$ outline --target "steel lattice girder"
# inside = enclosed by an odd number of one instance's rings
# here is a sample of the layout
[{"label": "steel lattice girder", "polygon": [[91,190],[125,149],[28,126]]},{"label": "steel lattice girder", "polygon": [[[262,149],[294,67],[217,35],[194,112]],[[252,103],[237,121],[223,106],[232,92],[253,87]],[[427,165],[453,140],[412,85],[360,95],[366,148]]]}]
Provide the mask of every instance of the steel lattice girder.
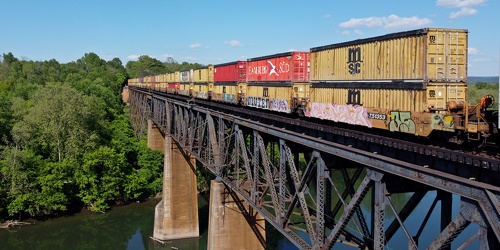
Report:
[{"label": "steel lattice girder", "polygon": [[[496,238],[500,238],[499,201],[500,188],[494,186],[483,184],[430,169],[326,141],[227,115],[210,111],[203,108],[156,96],[150,101],[145,97],[138,97],[147,93],[133,95],[138,101],[134,101],[134,108],[140,110],[158,112],[150,107],[137,107],[147,105],[160,106],[161,114],[152,116],[156,123],[161,125],[165,134],[169,135],[207,168],[236,193],[238,193],[269,222],[301,249],[326,249],[332,247],[339,237],[349,238],[354,237],[345,226],[355,213],[359,213],[359,204],[363,199],[368,190],[372,188],[373,211],[371,239],[364,236],[365,241],[358,239],[354,240],[358,247],[370,245],[376,249],[384,247],[386,233],[392,235],[394,228],[384,233],[384,209],[386,190],[382,179],[384,175],[393,175],[423,184],[433,188],[458,195],[475,203],[485,226]],[[325,194],[329,194],[331,184],[323,181],[329,178],[329,170],[324,166],[324,155],[332,155],[366,166],[366,175],[349,201],[343,204],[344,210],[339,220],[327,229],[325,225],[325,216],[330,213],[324,209],[331,200],[325,200]],[[305,169],[299,171],[290,148],[298,146],[306,153],[312,156]],[[436,241],[447,242],[454,239],[455,235],[442,233]],[[297,219],[291,219],[298,212],[306,226],[295,225]],[[279,141],[279,161],[271,158]],[[344,178],[345,187],[352,188],[352,180]],[[402,223],[407,212],[402,211],[397,222]],[[299,236],[301,230],[309,237]],[[364,232],[363,219],[359,218]],[[315,199],[310,192],[316,193]]]}]

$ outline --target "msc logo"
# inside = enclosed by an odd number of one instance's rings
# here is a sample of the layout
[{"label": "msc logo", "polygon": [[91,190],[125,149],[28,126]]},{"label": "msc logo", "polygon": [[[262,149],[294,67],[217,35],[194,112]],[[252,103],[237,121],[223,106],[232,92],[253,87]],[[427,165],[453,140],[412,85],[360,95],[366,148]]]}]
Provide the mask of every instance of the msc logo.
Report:
[{"label": "msc logo", "polygon": [[359,47],[355,48],[349,48],[348,53],[348,67],[349,73],[353,75],[355,74],[359,74],[361,71],[361,62],[363,62],[361,59],[361,48]]},{"label": "msc logo", "polygon": [[433,35],[429,36],[430,42],[430,43],[434,44],[436,41],[436,36]]}]

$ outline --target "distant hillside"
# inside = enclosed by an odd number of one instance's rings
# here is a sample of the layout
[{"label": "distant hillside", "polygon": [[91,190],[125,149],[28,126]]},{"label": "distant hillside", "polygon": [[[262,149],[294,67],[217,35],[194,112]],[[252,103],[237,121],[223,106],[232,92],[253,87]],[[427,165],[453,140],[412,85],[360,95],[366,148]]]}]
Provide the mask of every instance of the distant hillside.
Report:
[{"label": "distant hillside", "polygon": [[498,76],[468,76],[468,83],[475,83],[479,82],[492,83],[498,83],[499,81],[499,80]]}]

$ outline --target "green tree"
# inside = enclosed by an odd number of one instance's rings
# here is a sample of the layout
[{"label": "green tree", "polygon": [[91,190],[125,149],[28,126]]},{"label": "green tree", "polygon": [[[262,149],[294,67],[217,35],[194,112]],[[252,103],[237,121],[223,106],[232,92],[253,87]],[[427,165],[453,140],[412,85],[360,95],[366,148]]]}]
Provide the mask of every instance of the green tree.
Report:
[{"label": "green tree", "polygon": [[[11,53],[0,55],[0,148],[0,215],[20,216],[28,213],[32,215],[47,214],[75,207],[88,206],[94,211],[104,211],[114,202],[121,199],[136,199],[146,197],[159,192],[162,186],[162,177],[163,155],[159,152],[148,149],[145,142],[137,142],[134,137],[128,116],[124,115],[124,106],[121,102],[121,89],[130,73],[117,57],[107,62],[94,53],[87,53],[75,62],[61,64],[54,59],[47,61],[35,61],[19,60]],[[144,75],[165,73],[165,64],[143,55],[138,62],[130,63],[132,69]],[[172,59],[172,67],[182,67]],[[195,68],[196,65],[185,63],[185,67]]]},{"label": "green tree", "polygon": [[12,105],[10,100],[4,93],[0,92],[0,142],[10,141],[10,133],[12,126],[12,116],[11,105]]},{"label": "green tree", "polygon": [[163,182],[163,163],[164,157],[162,153],[156,150],[152,150],[147,147],[147,143],[143,140],[137,144],[137,156],[136,165],[133,165],[132,172],[127,177],[127,183],[125,187],[126,197],[130,199],[136,199],[142,196],[154,195],[161,191]]},{"label": "green tree", "polygon": [[17,138],[30,148],[44,157],[56,161],[60,162],[67,158],[71,159],[80,156],[84,152],[95,149],[98,144],[100,130],[103,130],[103,123],[104,111],[102,103],[95,98],[91,98],[80,94],[75,90],[69,87],[60,85],[48,85],[41,88],[35,93],[33,103],[25,112],[20,121],[15,124],[13,130]]},{"label": "green tree", "polygon": [[143,55],[138,58],[138,61],[131,61],[127,62],[126,67],[128,73],[131,78],[134,78],[146,76],[157,75],[166,73],[166,68],[164,64],[160,61],[154,58],[152,58],[146,55]]},{"label": "green tree", "polygon": [[85,204],[89,206],[92,211],[99,212],[106,211],[109,207],[108,202],[113,201],[120,197],[121,191],[123,188],[124,176],[125,157],[121,154],[117,153],[112,149],[108,147],[102,147],[92,152],[86,153],[83,158],[83,163],[81,167],[76,169],[75,174],[75,178],[80,190],[79,196]]},{"label": "green tree", "polygon": [[7,191],[6,194],[8,202],[7,209],[10,216],[26,212],[34,216],[41,209],[38,203],[40,198],[36,183],[36,178],[38,174],[38,167],[43,163],[40,156],[37,156],[32,150],[23,150],[17,147],[7,147],[2,153],[2,161],[0,161],[0,171],[2,176],[2,180]]},{"label": "green tree", "polygon": [[40,211],[46,214],[50,214],[54,211],[66,211],[71,199],[74,194],[71,193],[72,189],[69,188],[73,184],[74,164],[69,161],[65,161],[61,162],[47,162],[39,167],[38,174],[36,181],[40,193],[39,202]]},{"label": "green tree", "polygon": [[77,65],[82,69],[88,73],[95,72],[104,72],[106,69],[106,61],[100,58],[97,54],[93,53],[86,53],[83,57],[77,60]]},{"label": "green tree", "polygon": [[50,60],[43,63],[43,83],[47,83],[50,82],[54,83],[57,82],[61,82],[64,80],[64,76],[62,67],[57,60],[53,59]]}]

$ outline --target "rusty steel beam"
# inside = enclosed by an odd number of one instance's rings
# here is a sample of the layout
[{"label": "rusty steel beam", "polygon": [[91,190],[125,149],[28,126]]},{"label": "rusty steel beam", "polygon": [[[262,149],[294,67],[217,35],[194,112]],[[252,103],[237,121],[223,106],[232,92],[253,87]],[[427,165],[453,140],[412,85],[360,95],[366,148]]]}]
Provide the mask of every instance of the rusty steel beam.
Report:
[{"label": "rusty steel beam", "polygon": [[[500,235],[500,188],[421,166],[314,137],[207,109],[203,107],[131,89],[131,120],[135,131],[140,131],[143,120],[150,116],[165,134],[170,135],[186,155],[192,155],[231,190],[241,196],[254,210],[262,215],[267,221],[300,249],[329,249],[340,242],[359,248],[382,249],[403,223],[428,190],[439,190],[443,206],[441,221],[442,230],[430,247],[446,248],[462,230],[452,230],[452,223],[464,226],[468,223],[477,223],[483,228],[479,237],[482,246],[497,246]],[[389,186],[395,187],[397,179],[419,184],[400,191],[409,192],[413,189],[420,194],[414,195],[401,211],[397,211],[390,201]],[[451,193],[460,196],[463,201],[469,201],[461,213],[466,215],[450,222],[450,197]],[[347,171],[348,166],[337,165],[329,169],[330,161],[336,159],[345,159],[358,167],[350,177]],[[368,227],[360,207],[361,202],[370,198],[371,228]],[[396,219],[386,228],[386,208],[394,209]],[[418,242],[413,243],[413,237],[409,237],[409,248],[414,248]],[[332,208],[333,198],[339,200],[336,207]],[[331,175],[341,174],[340,178],[333,180]],[[348,223],[353,223],[357,229],[348,227]],[[474,213],[466,213],[472,206]],[[370,189],[373,195],[365,197]],[[334,190],[338,196],[331,195]]]}]

